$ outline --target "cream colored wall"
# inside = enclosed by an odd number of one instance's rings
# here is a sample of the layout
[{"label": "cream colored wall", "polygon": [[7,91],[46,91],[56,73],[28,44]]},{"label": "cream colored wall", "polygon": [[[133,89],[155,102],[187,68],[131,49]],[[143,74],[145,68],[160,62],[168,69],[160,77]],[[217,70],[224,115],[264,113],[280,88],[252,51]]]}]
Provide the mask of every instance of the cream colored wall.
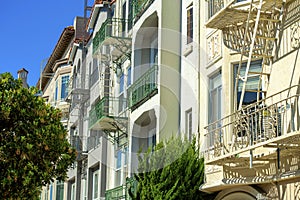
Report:
[{"label": "cream colored wall", "polygon": [[[207,117],[208,113],[208,92],[208,77],[217,70],[222,69],[222,85],[224,102],[225,102],[223,109],[224,116],[225,116],[233,112],[233,69],[232,65],[238,62],[240,58],[239,54],[234,53],[222,45],[221,50],[221,55],[211,58],[212,53],[210,50],[208,43],[213,36],[219,32],[211,30],[205,28],[205,17],[200,16],[200,65],[201,69],[200,92],[200,96],[199,100],[200,106],[200,116],[201,138],[203,139],[205,131],[203,128],[207,125],[208,121]],[[295,34],[293,35],[293,31],[298,30],[300,33],[300,28],[295,28],[295,24],[299,23],[299,15],[295,14],[299,8],[299,1],[293,1],[287,9],[293,14],[288,14],[291,19],[287,19],[287,20],[280,43],[278,55],[273,64],[269,84],[267,95],[268,96],[294,85],[300,83],[300,70],[299,45],[295,49]],[[263,177],[266,172],[275,173],[274,168],[275,163],[272,163],[264,166],[265,168],[255,169],[244,168],[249,170],[247,171],[234,171],[229,168],[224,169],[213,165],[206,165],[205,167],[207,184],[203,187],[212,187],[213,185],[217,185],[216,190],[223,190],[220,182],[223,178],[230,177],[245,177],[252,175]],[[295,192],[300,197],[298,183],[292,180],[291,183],[285,186],[281,186],[281,199],[296,199]],[[200,13],[205,13],[207,9],[205,1],[200,2]],[[283,171],[287,171],[291,170],[290,166],[285,165],[287,169],[282,169]],[[259,148],[254,151],[258,154],[263,153]],[[224,139],[231,140],[231,136],[228,136]],[[266,189],[267,193],[271,191]],[[245,62],[248,58],[244,58]],[[249,155],[249,151],[245,153]],[[202,150],[205,149],[202,145]],[[297,41],[299,41],[299,36]]]},{"label": "cream colored wall", "polygon": [[[187,119],[186,112],[191,109],[192,111],[192,132],[196,137],[199,131],[198,128],[199,108],[198,100],[199,96],[199,81],[200,77],[199,58],[200,47],[199,44],[199,7],[199,1],[187,0],[182,2],[182,13],[181,40],[181,69],[180,76],[181,80],[180,91],[180,105],[181,109],[180,111],[181,115],[180,119],[180,132],[182,136],[186,135],[187,123]],[[193,42],[187,44],[187,8],[192,4],[193,6]]]},{"label": "cream colored wall", "polygon": [[[181,2],[178,0],[162,0],[158,2],[160,2],[162,10],[160,16],[158,17],[159,21],[159,30],[158,39],[159,55],[158,59],[160,64],[159,77],[159,83],[160,107],[165,110],[166,113],[160,112],[159,117],[159,121],[158,128],[160,132],[157,138],[161,141],[168,138],[172,135],[179,134],[180,131],[179,126],[179,118],[180,110],[179,108],[180,102],[180,43],[181,15],[180,17],[181,7]],[[161,121],[160,118],[166,118],[166,122]],[[177,13],[178,15],[173,14]]]}]

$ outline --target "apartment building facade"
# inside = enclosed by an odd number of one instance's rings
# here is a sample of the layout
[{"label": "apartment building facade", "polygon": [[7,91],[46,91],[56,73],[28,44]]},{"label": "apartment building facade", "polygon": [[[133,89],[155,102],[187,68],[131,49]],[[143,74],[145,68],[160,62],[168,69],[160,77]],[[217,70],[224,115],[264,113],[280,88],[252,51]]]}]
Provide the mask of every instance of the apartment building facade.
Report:
[{"label": "apartment building facade", "polygon": [[[67,197],[71,199],[94,199],[129,198],[126,189],[126,182],[133,183],[129,178],[137,167],[137,153],[140,148],[146,149],[156,144],[159,138],[166,138],[179,133],[179,105],[180,97],[179,93],[180,71],[180,15],[181,3],[175,4],[171,1],[95,1],[92,7],[91,13],[87,26],[90,36],[88,40],[74,43],[69,61],[74,64],[68,98],[71,103],[69,126],[71,139],[77,147],[79,154],[76,164],[69,174]],[[163,17],[170,6],[177,10],[178,16],[170,18]],[[170,47],[171,41],[179,41],[174,43]]]},{"label": "apartment building facade", "polygon": [[143,151],[172,136],[184,137],[191,140],[194,136],[205,159],[205,182],[198,190],[216,194],[216,199],[296,199],[300,197],[299,180],[299,81],[300,75],[299,60],[299,1],[260,0],[256,1],[240,0],[210,0],[206,1],[186,0],[127,0],[109,1],[95,0],[91,6],[90,16],[85,25],[89,37],[78,38],[72,42],[66,55],[66,62],[70,65],[68,87],[65,99],[69,104],[67,127],[70,133],[70,142],[77,149],[78,155],[73,167],[68,173],[68,179],[64,184],[64,199],[129,199],[127,190],[129,186],[134,189],[135,183],[131,176],[137,171],[139,150]]},{"label": "apartment building facade", "polygon": [[[81,17],[75,17],[74,21],[74,25],[64,28],[49,58],[47,58],[42,70],[41,75],[36,85],[36,86],[41,91],[37,94],[42,96],[46,101],[49,104],[56,108],[60,109],[62,112],[62,116],[61,121],[65,128],[68,129],[69,120],[70,114],[69,112],[70,108],[70,104],[66,100],[68,93],[68,86],[71,76],[73,67],[69,60],[73,43],[76,39],[85,37],[87,35],[85,31],[84,24],[84,19]],[[43,188],[41,194],[41,199],[66,199],[66,195],[67,185],[62,181],[55,180]]]},{"label": "apartment building facade", "polygon": [[200,117],[208,117],[204,120],[209,124],[201,127],[204,133],[205,146],[202,146],[205,158],[206,183],[199,188],[203,191],[219,193],[215,199],[296,199],[300,198],[299,187],[299,100],[299,70],[300,60],[298,56],[299,50],[299,38],[295,32],[299,33],[299,1],[216,1],[210,0],[200,5],[200,13],[206,13],[206,17],[200,16],[201,24],[205,26],[204,30],[200,32],[200,44],[205,50],[200,56],[205,79],[201,81],[202,85],[200,90],[202,94],[199,100],[200,107],[206,114]]}]

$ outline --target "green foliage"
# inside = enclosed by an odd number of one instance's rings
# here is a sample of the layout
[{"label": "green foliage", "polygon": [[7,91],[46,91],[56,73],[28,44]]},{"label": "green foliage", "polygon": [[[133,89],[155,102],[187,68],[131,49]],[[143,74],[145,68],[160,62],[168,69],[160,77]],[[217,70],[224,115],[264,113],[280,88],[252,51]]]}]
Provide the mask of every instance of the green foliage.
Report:
[{"label": "green foliage", "polygon": [[191,199],[195,200],[199,199],[203,199],[207,200],[212,198],[211,196],[198,190],[201,184],[203,184],[204,178],[204,162],[203,158],[199,156],[199,151],[196,146],[194,138],[192,143],[184,141],[179,138],[172,138],[166,143],[161,142],[156,146],[153,153],[149,148],[148,153],[139,155],[139,160],[138,173],[133,175],[138,182],[137,190],[135,194],[129,191],[130,196],[134,199],[146,199],[153,200],[151,199],[163,200],[167,199],[170,200]]},{"label": "green foliage", "polygon": [[66,138],[67,133],[61,122],[61,111],[46,104],[43,98],[35,96],[37,89],[33,88],[27,89],[23,88],[20,80],[16,80],[8,73],[0,74],[0,180],[0,199],[36,199],[42,186],[45,185],[55,178],[63,181],[66,177],[67,168],[72,164],[76,157],[74,148],[73,150]]}]

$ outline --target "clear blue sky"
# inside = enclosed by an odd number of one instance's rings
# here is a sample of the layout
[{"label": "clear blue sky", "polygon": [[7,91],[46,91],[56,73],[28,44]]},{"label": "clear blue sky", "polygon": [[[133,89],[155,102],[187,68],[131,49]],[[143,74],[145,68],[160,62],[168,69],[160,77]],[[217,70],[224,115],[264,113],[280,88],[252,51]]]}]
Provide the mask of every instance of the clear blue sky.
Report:
[{"label": "clear blue sky", "polygon": [[0,3],[0,38],[1,43],[0,50],[0,73],[9,72],[16,78],[18,69],[24,68],[29,71],[28,78],[28,84],[31,86],[35,86],[39,78],[41,62],[50,56],[64,28],[73,24],[75,16],[84,16],[84,0],[52,0],[48,1],[36,0],[28,0],[24,1],[20,0],[15,1],[1,0]]}]

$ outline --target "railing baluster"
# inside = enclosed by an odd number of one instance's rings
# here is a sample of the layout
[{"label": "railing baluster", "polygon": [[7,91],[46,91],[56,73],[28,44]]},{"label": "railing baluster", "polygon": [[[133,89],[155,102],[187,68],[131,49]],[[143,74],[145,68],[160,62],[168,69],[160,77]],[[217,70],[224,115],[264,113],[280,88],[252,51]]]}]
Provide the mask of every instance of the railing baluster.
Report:
[{"label": "railing baluster", "polygon": [[[211,123],[206,128],[205,126],[206,132],[205,137],[206,141],[206,145],[204,152],[208,161],[214,158],[215,159],[220,156],[226,154],[226,152],[232,153],[232,152],[245,149],[254,145],[259,145],[259,143],[265,142],[280,136],[286,135],[299,129],[297,116],[299,115],[299,90],[294,95],[287,92],[299,88],[300,85],[296,85],[270,96],[265,99],[253,104],[246,106],[243,111],[238,111],[221,119]],[[231,140],[229,134],[233,134],[233,138]]]}]

